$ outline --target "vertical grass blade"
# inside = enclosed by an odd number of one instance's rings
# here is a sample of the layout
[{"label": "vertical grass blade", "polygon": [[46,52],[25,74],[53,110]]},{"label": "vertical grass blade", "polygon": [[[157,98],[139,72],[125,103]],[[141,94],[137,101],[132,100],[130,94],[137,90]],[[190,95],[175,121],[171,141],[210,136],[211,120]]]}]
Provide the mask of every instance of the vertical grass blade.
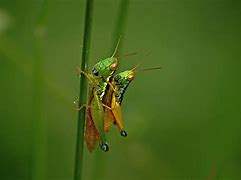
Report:
[{"label": "vertical grass blade", "polygon": [[[83,46],[82,56],[81,69],[86,72],[88,68],[88,64],[90,48],[91,34],[92,23],[93,9],[94,0],[87,0],[86,3],[85,20],[84,25]],[[75,161],[74,180],[79,180],[81,179],[82,171],[83,151],[84,134],[85,120],[85,109],[81,109],[83,110],[80,110],[78,115],[77,136]],[[84,76],[81,76],[80,79],[79,105],[81,105],[86,104],[87,88],[87,82]]]},{"label": "vertical grass blade", "polygon": [[38,32],[44,28],[44,22],[46,15],[46,8],[47,0],[43,0],[41,6],[38,18],[37,17],[33,38],[33,44],[34,68],[33,73],[34,71],[33,86],[33,120],[32,125],[33,143],[32,166],[32,180],[41,180],[46,179],[47,164],[46,161],[47,160],[46,125],[45,120],[43,116],[44,98],[44,81],[43,62],[42,41],[42,34]]},{"label": "vertical grass blade", "polygon": [[[115,24],[113,35],[112,46],[111,50],[112,49],[114,49],[116,45],[116,43],[121,35],[124,35],[125,27],[126,27],[126,23],[128,15],[129,6],[130,2],[130,0],[121,0],[118,10],[117,17]],[[122,48],[122,44],[123,40],[121,40],[120,44],[117,50],[116,54],[120,54]]]}]

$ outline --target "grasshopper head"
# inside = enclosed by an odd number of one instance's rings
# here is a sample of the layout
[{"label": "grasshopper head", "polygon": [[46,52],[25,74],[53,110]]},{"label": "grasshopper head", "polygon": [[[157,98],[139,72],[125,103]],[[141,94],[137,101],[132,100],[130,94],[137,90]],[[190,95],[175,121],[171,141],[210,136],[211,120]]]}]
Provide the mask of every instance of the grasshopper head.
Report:
[{"label": "grasshopper head", "polygon": [[116,83],[121,85],[128,84],[133,80],[135,79],[136,74],[140,73],[138,72],[148,71],[160,69],[162,68],[161,66],[152,68],[148,68],[140,70],[138,70],[138,68],[140,64],[140,62],[137,66],[130,70],[127,70],[120,73],[115,76],[114,79]]},{"label": "grasshopper head", "polygon": [[118,66],[118,59],[114,57],[110,57],[100,61],[94,66],[92,70],[92,74],[95,76],[102,77],[106,80],[112,75],[113,75],[116,70]]},{"label": "grasshopper head", "polygon": [[123,85],[124,84],[128,84],[133,80],[134,80],[136,72],[131,70],[128,70],[124,71],[118,74],[114,77],[114,81],[118,83],[117,84]]}]

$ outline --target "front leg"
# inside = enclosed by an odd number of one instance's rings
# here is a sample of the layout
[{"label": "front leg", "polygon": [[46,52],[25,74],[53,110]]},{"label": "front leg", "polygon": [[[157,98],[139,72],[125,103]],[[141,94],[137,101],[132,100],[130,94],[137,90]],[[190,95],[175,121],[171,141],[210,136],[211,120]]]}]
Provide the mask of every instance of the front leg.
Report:
[{"label": "front leg", "polygon": [[90,83],[96,86],[97,86],[97,85],[92,76],[92,75],[85,72],[78,67],[76,67],[76,71],[77,71],[79,77],[83,75],[85,76]]}]

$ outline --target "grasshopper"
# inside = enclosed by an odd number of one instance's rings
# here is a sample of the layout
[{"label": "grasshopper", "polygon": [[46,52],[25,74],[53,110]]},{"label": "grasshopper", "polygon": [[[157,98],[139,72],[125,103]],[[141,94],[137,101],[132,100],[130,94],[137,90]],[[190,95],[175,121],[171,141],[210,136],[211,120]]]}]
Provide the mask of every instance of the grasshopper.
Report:
[{"label": "grasshopper", "polygon": [[120,73],[114,76],[114,77],[110,83],[110,87],[107,92],[106,92],[104,97],[103,102],[106,106],[105,108],[104,127],[104,132],[108,132],[113,122],[117,126],[120,132],[121,136],[126,137],[128,133],[124,130],[124,126],[122,114],[121,105],[125,92],[130,83],[134,80],[137,73],[139,72],[153,70],[163,68],[161,67],[150,68],[139,70],[137,70],[140,64],[140,62],[136,67],[130,70],[127,70]]},{"label": "grasshopper", "polygon": [[102,101],[104,95],[106,90],[106,88],[110,78],[115,72],[118,66],[118,58],[114,57],[118,47],[120,40],[120,38],[111,57],[101,60],[93,67],[90,74],[87,73],[77,68],[79,75],[84,75],[88,80],[90,85],[89,88],[89,96],[87,105],[83,105],[77,109],[79,110],[86,106],[86,113],[85,132],[84,137],[87,147],[90,152],[95,148],[97,140],[101,149],[106,152],[109,148],[105,135],[104,130],[104,111]]}]

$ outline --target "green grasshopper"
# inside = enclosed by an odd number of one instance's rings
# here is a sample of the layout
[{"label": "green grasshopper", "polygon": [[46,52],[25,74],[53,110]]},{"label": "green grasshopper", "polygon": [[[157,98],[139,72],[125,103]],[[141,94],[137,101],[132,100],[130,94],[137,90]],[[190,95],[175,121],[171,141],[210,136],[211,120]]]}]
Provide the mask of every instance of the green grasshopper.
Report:
[{"label": "green grasshopper", "polygon": [[90,84],[88,104],[80,107],[79,110],[84,107],[87,107],[86,111],[86,115],[85,136],[84,134],[85,141],[90,152],[94,149],[97,141],[98,141],[100,146],[102,150],[106,151],[110,150],[106,140],[104,129],[104,110],[102,102],[104,94],[105,94],[107,86],[111,77],[115,72],[118,66],[118,58],[114,57],[118,47],[120,40],[120,38],[111,57],[101,60],[96,64],[94,66],[91,71],[91,74],[88,74],[77,68],[79,75],[83,75],[89,80]]},{"label": "green grasshopper", "polygon": [[[80,70],[78,70],[80,74],[85,75],[89,81],[90,83],[89,93],[88,104],[85,106],[87,107],[86,111],[86,115],[85,138],[86,143],[89,150],[90,151],[92,151],[95,147],[95,146],[97,139],[102,150],[107,151],[109,150],[109,146],[108,146],[103,128],[104,117],[103,116],[104,111],[102,103],[102,99],[105,92],[105,87],[106,89],[108,78],[112,75],[115,70],[113,67],[117,64],[115,60],[114,59],[113,63],[108,63],[110,64],[109,69],[106,69],[109,66],[105,66],[105,69],[103,76],[102,76],[101,72],[103,69],[96,65],[94,69],[92,69],[92,73],[91,74],[87,74]],[[107,60],[101,60],[104,62],[109,61],[109,59]],[[78,109],[80,109],[86,105],[83,105],[83,106]],[[109,71],[109,76],[108,75],[107,71]],[[98,70],[96,69],[99,68]]]},{"label": "green grasshopper", "polygon": [[104,132],[108,132],[110,128],[112,123],[116,124],[120,132],[121,136],[126,137],[127,133],[124,129],[122,113],[121,108],[121,104],[126,90],[128,86],[132,81],[135,77],[138,72],[153,70],[163,68],[161,67],[149,68],[141,70],[137,70],[140,64],[140,62],[136,67],[130,70],[127,70],[118,74],[114,76],[113,80],[111,82],[110,88],[109,88],[104,97],[103,102],[106,106],[105,108],[104,127]]}]

